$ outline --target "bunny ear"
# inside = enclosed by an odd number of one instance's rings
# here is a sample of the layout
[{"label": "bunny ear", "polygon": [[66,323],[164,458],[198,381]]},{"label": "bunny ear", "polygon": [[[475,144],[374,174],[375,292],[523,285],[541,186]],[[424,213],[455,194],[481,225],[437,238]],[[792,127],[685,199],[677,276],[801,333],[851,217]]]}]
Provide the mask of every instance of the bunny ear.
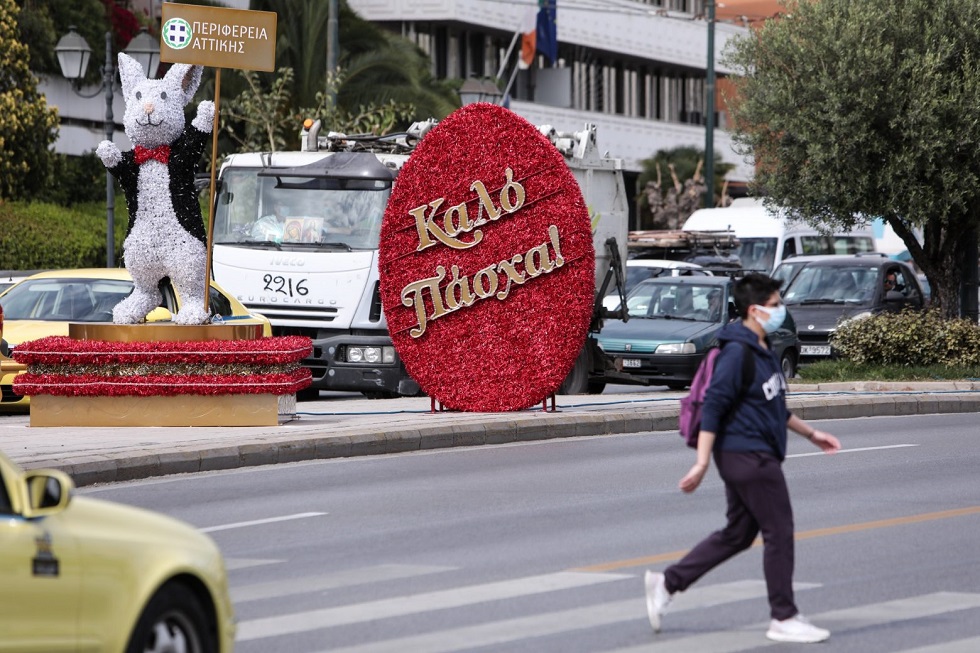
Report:
[{"label": "bunny ear", "polygon": [[203,66],[186,64],[174,64],[167,73],[164,78],[167,82],[178,86],[184,97],[184,105],[188,104],[193,98],[201,82],[203,71]]},{"label": "bunny ear", "polygon": [[128,97],[131,89],[146,79],[142,66],[136,60],[124,53],[120,52],[118,56],[118,62],[120,78],[124,96]]}]

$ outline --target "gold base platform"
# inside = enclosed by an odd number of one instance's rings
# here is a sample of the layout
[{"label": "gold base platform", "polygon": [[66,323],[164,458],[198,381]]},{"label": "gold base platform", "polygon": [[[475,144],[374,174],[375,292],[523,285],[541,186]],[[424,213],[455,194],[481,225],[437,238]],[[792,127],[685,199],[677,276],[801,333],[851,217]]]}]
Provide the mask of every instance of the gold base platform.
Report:
[{"label": "gold base platform", "polygon": [[275,426],[279,424],[279,400],[275,394],[257,394],[204,396],[200,395],[159,396],[71,397],[49,395],[35,395],[30,398],[30,427],[100,427],[235,426]]},{"label": "gold base platform", "polygon": [[223,340],[254,340],[262,337],[262,324],[221,324],[199,325],[178,325],[171,323],[148,323],[132,325],[121,325],[104,323],[69,323],[69,337],[76,340],[90,340],[110,342],[181,342]]}]

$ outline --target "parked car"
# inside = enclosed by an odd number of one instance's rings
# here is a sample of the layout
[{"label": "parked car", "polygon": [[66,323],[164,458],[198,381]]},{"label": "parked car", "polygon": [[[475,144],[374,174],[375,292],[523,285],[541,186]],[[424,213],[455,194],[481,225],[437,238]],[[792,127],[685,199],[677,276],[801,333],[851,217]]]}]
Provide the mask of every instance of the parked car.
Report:
[{"label": "parked car", "polygon": [[[810,262],[798,272],[783,294],[784,301],[795,317],[800,339],[800,361],[807,362],[829,358],[834,355],[830,341],[831,336],[841,322],[885,311],[897,312],[906,309],[920,310],[926,306],[925,294],[912,267],[905,263],[880,256],[859,255],[855,256],[835,256]],[[889,273],[895,273],[897,282],[894,289],[885,289],[885,279]]]},{"label": "parked car", "polygon": [[[779,292],[783,295],[796,276],[805,266],[812,262],[840,256],[835,254],[821,254],[819,255],[814,255],[794,256],[786,259],[778,264],[771,275],[773,279],[781,280],[783,282]],[[883,256],[878,254],[873,254],[876,256]]]},{"label": "parked car", "polygon": [[[624,292],[627,296],[639,283],[647,279],[665,276],[711,276],[711,272],[704,269],[700,265],[683,261],[660,259],[649,259],[637,258],[626,260],[626,275],[624,281]],[[606,309],[614,310],[621,304],[618,291],[614,286],[603,299],[603,305]]]},{"label": "parked car", "polygon": [[[636,286],[627,299],[628,322],[608,320],[598,336],[599,346],[621,363],[623,371],[647,380],[653,385],[664,385],[676,390],[684,388],[692,381],[697,368],[709,347],[716,344],[718,331],[737,315],[732,294],[734,282],[731,278],[719,276],[692,276],[688,277],[664,277],[646,280]],[[787,378],[795,375],[799,349],[793,316],[788,314],[783,326],[769,337]]]},{"label": "parked car", "polygon": [[65,473],[55,470],[23,470],[0,452],[0,577],[4,578],[0,599],[0,651],[191,651],[201,653],[230,653],[233,645],[235,626],[223,556],[212,539],[189,525],[157,513],[87,497],[74,496],[74,484]]},{"label": "parked car", "polygon": [[0,293],[1,293],[11,286],[28,277],[41,271],[42,270],[26,271],[21,271],[5,270],[0,272]]},{"label": "parked car", "polygon": [[[18,344],[48,336],[68,336],[71,322],[111,322],[113,306],[133,292],[133,283],[127,270],[120,268],[56,270],[39,273],[26,278],[0,294],[0,300],[5,320],[2,332],[3,350],[13,352]],[[212,281],[208,307],[225,323],[262,324],[264,336],[272,336],[271,323],[262,315],[250,312],[235,298]],[[27,410],[30,398],[14,394],[12,388],[13,378],[20,372],[5,371],[0,374],[0,411]],[[181,300],[168,280],[161,285],[162,305],[147,317],[148,321],[165,322],[179,309]]]}]

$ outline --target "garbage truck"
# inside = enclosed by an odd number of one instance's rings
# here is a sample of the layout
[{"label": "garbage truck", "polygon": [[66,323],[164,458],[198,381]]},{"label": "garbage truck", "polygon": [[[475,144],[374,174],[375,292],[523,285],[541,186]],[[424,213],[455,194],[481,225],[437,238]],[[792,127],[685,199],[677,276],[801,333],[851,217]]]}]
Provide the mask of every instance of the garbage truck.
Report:
[{"label": "garbage truck", "polygon": [[[386,205],[400,170],[424,135],[438,123],[430,120],[413,124],[406,132],[382,136],[322,133],[319,121],[306,120],[302,129],[300,151],[236,153],[227,157],[220,168],[214,202],[212,276],[251,310],[269,317],[275,335],[305,335],[313,340],[313,353],[302,363],[312,371],[313,385],[305,393],[309,399],[321,390],[359,392],[374,399],[421,394],[419,384],[409,376],[390,339],[379,293],[378,254],[380,229]],[[560,392],[574,394],[601,390],[607,374],[617,374],[592,337],[603,325],[601,298],[612,283],[622,283],[628,226],[628,207],[621,160],[599,154],[595,125],[587,125],[579,132],[560,132],[550,126],[537,127],[561,153],[580,186],[590,213],[596,250],[596,313],[586,345]]]}]

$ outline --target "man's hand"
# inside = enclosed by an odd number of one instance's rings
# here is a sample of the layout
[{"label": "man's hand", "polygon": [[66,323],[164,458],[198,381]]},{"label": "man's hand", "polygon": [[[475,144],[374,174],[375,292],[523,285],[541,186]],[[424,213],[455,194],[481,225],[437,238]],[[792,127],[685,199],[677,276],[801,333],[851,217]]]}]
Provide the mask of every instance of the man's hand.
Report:
[{"label": "man's hand", "polygon": [[810,440],[812,443],[826,453],[832,454],[838,452],[841,447],[839,440],[831,434],[818,430],[814,430]]},{"label": "man's hand", "polygon": [[679,487],[683,492],[688,493],[695,491],[702,481],[709,466],[697,462],[684,477],[679,481]]}]

